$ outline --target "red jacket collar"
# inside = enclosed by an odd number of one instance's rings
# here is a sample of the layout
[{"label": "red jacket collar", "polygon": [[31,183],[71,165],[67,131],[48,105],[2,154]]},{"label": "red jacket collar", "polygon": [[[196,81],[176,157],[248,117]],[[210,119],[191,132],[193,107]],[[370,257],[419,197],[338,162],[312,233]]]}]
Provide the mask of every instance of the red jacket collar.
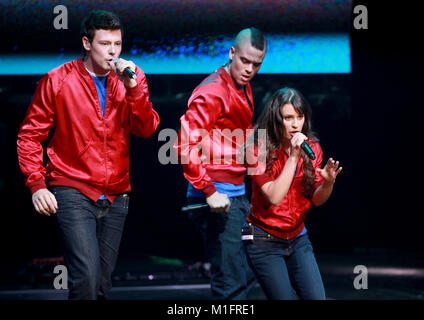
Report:
[{"label": "red jacket collar", "polygon": [[[234,90],[243,92],[241,88],[238,86],[237,85],[234,80],[228,72],[226,71],[224,66],[221,66],[217,71],[223,74],[223,78],[227,81]],[[246,91],[249,86],[250,86],[250,82],[246,84]]]},{"label": "red jacket collar", "polygon": [[[87,70],[84,63],[84,55],[77,60],[76,61],[78,69],[84,78],[88,79],[92,79],[92,77],[88,71]],[[108,77],[108,81],[111,81],[111,79],[117,79],[117,78],[116,74],[112,71],[113,72],[110,72]]]}]

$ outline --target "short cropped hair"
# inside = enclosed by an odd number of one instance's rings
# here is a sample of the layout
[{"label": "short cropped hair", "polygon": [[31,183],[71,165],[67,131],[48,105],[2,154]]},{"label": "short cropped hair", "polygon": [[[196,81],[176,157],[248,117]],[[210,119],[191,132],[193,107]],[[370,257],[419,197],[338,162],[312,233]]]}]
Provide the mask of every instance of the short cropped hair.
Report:
[{"label": "short cropped hair", "polygon": [[[90,42],[92,42],[95,34],[95,31],[99,29],[110,30],[115,30],[120,29],[123,37],[123,28],[119,18],[113,13],[108,11],[102,10],[93,10],[89,15],[84,18],[81,25],[81,37],[87,37]],[[83,49],[84,56],[87,53],[83,47]]]}]

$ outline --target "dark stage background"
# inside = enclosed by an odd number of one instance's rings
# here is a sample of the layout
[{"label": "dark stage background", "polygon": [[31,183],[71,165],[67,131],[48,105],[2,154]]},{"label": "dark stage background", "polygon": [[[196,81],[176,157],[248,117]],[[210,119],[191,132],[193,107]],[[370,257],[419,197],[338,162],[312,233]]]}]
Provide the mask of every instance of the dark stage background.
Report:
[{"label": "dark stage background", "polygon": [[[22,52],[47,52],[79,50],[80,40],[78,35],[81,18],[93,8],[111,9],[121,16],[126,32],[126,51],[137,33],[152,39],[164,37],[167,30],[173,30],[169,36],[178,38],[193,28],[206,35],[225,33],[234,35],[245,26],[254,25],[266,33],[279,31],[304,33],[325,32],[350,32],[352,72],[337,74],[259,74],[253,81],[256,118],[269,94],[283,86],[292,86],[302,91],[312,105],[314,126],[323,147],[325,159],[333,157],[339,160],[344,169],[338,178],[332,196],[325,205],[312,209],[308,215],[306,224],[316,252],[343,252],[380,250],[421,252],[422,217],[420,180],[418,174],[420,170],[420,136],[411,134],[412,124],[420,107],[418,96],[421,81],[422,52],[413,41],[404,41],[409,32],[413,33],[413,22],[409,18],[412,9],[406,7],[394,9],[380,4],[367,4],[369,15],[369,30],[352,30],[352,17],[340,15],[339,1],[315,2],[315,10],[305,2],[304,11],[292,1],[288,2],[298,10],[289,10],[270,1],[255,2],[217,1],[224,7],[213,6],[214,15],[204,14],[209,6],[191,1],[193,6],[169,10],[167,14],[147,15],[148,19],[140,19],[143,11],[126,15],[119,3],[99,5],[87,4],[83,1],[58,3],[51,1],[48,8],[33,10],[29,7],[16,12],[2,10],[1,38],[8,40],[2,44],[2,52],[14,53],[19,47]],[[158,160],[158,150],[165,143],[158,140],[158,131],[167,128],[179,129],[179,117],[184,113],[190,92],[207,75],[147,74],[151,99],[162,121],[156,133],[146,141],[134,136],[131,141],[131,171],[132,192],[129,214],[121,246],[120,256],[125,258],[157,256],[196,261],[202,258],[201,240],[185,214],[179,210],[185,203],[186,182],[178,165],[161,165]],[[38,257],[56,257],[62,255],[52,217],[39,216],[33,209],[30,195],[18,166],[16,152],[16,135],[41,75],[0,76],[0,144],[3,155],[0,159],[0,253],[2,261],[29,260]],[[45,24],[37,10],[47,10],[51,13],[53,6],[59,4],[76,6],[82,2],[79,13],[69,18],[69,30],[60,32],[51,28],[52,15]],[[255,10],[265,10],[263,14],[255,14]],[[266,5],[273,16],[266,15]],[[180,17],[189,14],[182,23]]]}]

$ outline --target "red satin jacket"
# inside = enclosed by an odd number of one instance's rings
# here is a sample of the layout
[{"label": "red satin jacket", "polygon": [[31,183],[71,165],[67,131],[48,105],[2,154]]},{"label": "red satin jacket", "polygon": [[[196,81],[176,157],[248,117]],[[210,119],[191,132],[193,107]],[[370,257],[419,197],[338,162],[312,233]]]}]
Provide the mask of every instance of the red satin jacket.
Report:
[{"label": "red satin jacket", "polygon": [[[252,181],[252,197],[251,202],[252,206],[246,221],[254,224],[274,236],[285,239],[291,239],[300,233],[304,227],[305,213],[312,205],[312,201],[304,195],[304,188],[302,184],[304,173],[302,168],[303,158],[300,157],[297,165],[296,174],[288,191],[279,206],[275,206],[271,204],[263,192],[261,188],[265,183],[275,180],[281,173],[288,158],[287,152],[281,150],[277,160],[275,160],[271,169],[270,175],[263,173],[259,175],[251,175]],[[322,183],[323,179],[316,169],[321,167],[323,156],[322,150],[318,142],[310,142],[310,139],[308,143],[316,156],[316,160],[311,160],[315,170],[316,179],[315,184],[310,193],[312,195],[315,191]]]},{"label": "red satin jacket", "polygon": [[240,153],[240,148],[245,142],[247,129],[252,128],[252,119],[254,111],[252,89],[250,83],[245,86],[246,94],[242,89],[238,88],[229,74],[221,67],[202,81],[194,90],[188,102],[188,111],[180,118],[181,126],[177,141],[173,144],[183,168],[184,177],[197,189],[202,191],[208,197],[217,191],[212,181],[239,184],[243,183],[245,170],[244,159],[237,157]]},{"label": "red satin jacket", "polygon": [[[20,167],[26,179],[26,184],[33,193],[42,188],[46,188],[46,184],[53,186],[67,186],[76,188],[96,202],[102,193],[112,201],[117,193],[130,192],[129,171],[129,154],[130,132],[141,137],[148,137],[153,134],[159,123],[159,115],[154,111],[150,101],[146,78],[142,70],[137,67],[136,72],[138,85],[133,88],[126,88],[112,71],[107,78],[107,92],[105,113],[103,117],[96,87],[93,78],[87,71],[82,58],[64,64],[48,72],[39,82],[34,96],[18,133],[17,148]],[[45,168],[43,164],[43,149],[41,144],[47,137],[54,124],[54,134],[47,148],[48,161]]]}]

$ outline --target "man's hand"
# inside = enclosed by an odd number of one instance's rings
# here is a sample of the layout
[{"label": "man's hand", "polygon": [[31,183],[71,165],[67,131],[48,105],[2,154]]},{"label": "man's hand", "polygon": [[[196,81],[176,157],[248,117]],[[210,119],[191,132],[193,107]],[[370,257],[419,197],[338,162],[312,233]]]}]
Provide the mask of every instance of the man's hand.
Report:
[{"label": "man's hand", "polygon": [[219,193],[220,192],[216,192],[210,196],[206,198],[207,204],[209,205],[212,212],[228,212],[230,207],[230,202],[228,197],[227,194]]},{"label": "man's hand", "polygon": [[58,208],[57,202],[55,196],[47,189],[41,189],[37,191],[32,195],[32,201],[35,209],[38,213],[43,214],[49,216],[55,213]]},{"label": "man's hand", "polygon": [[123,82],[126,87],[131,88],[136,86],[137,84],[136,80],[133,79],[124,74],[124,69],[128,68],[134,72],[135,72],[135,65],[132,61],[128,61],[121,58],[120,57],[116,63],[116,65],[114,62],[110,61],[108,62],[111,68],[122,82]]}]

